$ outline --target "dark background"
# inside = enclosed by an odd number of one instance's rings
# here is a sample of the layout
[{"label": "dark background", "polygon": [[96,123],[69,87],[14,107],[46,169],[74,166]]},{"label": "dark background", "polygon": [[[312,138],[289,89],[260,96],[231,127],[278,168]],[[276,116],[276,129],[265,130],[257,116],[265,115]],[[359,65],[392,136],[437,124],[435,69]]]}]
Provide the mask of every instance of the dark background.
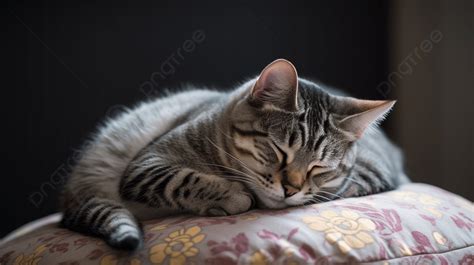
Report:
[{"label": "dark background", "polygon": [[[24,223],[56,211],[58,191],[74,156],[74,152],[100,121],[128,106],[154,95],[167,88],[171,90],[189,83],[227,89],[243,79],[256,75],[267,64],[277,58],[287,58],[295,64],[301,76],[310,77],[343,89],[355,96],[371,99],[396,98],[399,85],[381,90],[380,86],[405,53],[397,54],[401,37],[394,33],[400,32],[394,10],[400,10],[400,4],[395,5],[387,1],[308,1],[299,5],[292,2],[274,1],[264,4],[253,2],[246,6],[218,6],[214,3],[187,4],[175,2],[155,1],[120,6],[116,3],[43,5],[11,2],[2,10],[5,29],[3,36],[2,63],[4,67],[2,84],[3,134],[2,155],[3,167],[0,187],[2,214],[0,237]],[[410,142],[399,135],[400,128],[419,131],[424,129],[403,127],[404,118],[398,105],[384,125],[395,142],[403,145]],[[424,176],[422,168],[411,178],[415,180],[433,183],[473,199],[472,192],[464,187],[473,183],[472,179],[462,178],[463,187],[446,185],[435,179],[446,177],[438,175]],[[415,34],[404,43],[413,48],[437,26],[429,23],[425,30]],[[182,51],[187,40],[191,41],[196,31],[204,34],[204,40],[194,43],[195,47],[190,52]],[[472,154],[472,136],[468,132],[468,154]],[[437,56],[435,48],[429,56]]]}]

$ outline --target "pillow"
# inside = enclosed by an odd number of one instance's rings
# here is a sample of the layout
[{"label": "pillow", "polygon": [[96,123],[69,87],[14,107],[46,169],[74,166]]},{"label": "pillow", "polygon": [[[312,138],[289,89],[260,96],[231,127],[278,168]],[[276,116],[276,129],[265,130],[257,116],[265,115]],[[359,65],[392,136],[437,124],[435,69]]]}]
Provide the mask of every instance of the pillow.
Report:
[{"label": "pillow", "polygon": [[373,264],[474,264],[474,208],[472,203],[458,196],[438,188],[423,184],[408,184],[394,191],[364,197],[339,200],[318,204],[281,210],[256,210],[236,216],[222,217],[175,216],[145,222],[145,247],[134,253],[121,252],[111,249],[100,240],[56,227],[59,215],[50,216],[28,225],[16,232],[0,245],[0,264],[50,265],[55,264],[68,265],[89,264],[110,265],[121,264],[132,265],[155,264],[214,264],[218,265],[235,264],[325,264],[350,263]]}]

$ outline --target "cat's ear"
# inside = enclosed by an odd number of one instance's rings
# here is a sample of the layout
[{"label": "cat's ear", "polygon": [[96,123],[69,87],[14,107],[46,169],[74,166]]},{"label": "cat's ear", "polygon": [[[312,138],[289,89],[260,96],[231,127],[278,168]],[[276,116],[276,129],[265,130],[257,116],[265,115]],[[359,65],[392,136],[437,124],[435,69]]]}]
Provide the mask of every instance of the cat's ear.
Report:
[{"label": "cat's ear", "polygon": [[288,111],[296,111],[298,105],[297,101],[298,89],[298,75],[296,70],[292,63],[284,59],[278,59],[266,66],[255,83],[250,92],[250,99],[251,101],[260,105],[267,105]]},{"label": "cat's ear", "polygon": [[362,100],[348,97],[340,98],[338,105],[340,109],[346,110],[339,122],[339,128],[346,132],[350,133],[356,139],[361,137],[366,129],[384,119],[384,118],[396,102],[395,100]]}]

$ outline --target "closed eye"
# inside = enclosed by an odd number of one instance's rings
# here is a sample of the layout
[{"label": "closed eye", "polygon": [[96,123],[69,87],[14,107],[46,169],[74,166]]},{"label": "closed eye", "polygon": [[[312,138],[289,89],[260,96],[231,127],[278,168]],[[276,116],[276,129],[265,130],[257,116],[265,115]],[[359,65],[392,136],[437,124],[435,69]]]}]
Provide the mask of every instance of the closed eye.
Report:
[{"label": "closed eye", "polygon": [[310,174],[314,174],[320,171],[322,171],[326,168],[324,167],[319,165],[315,165],[307,172]]},{"label": "closed eye", "polygon": [[308,171],[311,171],[315,169],[319,169],[324,168],[324,166],[316,165],[315,165]]},{"label": "closed eye", "polygon": [[307,174],[309,178],[310,177],[324,173],[329,171],[333,169],[330,167],[319,165],[313,165],[310,170],[309,169]]}]

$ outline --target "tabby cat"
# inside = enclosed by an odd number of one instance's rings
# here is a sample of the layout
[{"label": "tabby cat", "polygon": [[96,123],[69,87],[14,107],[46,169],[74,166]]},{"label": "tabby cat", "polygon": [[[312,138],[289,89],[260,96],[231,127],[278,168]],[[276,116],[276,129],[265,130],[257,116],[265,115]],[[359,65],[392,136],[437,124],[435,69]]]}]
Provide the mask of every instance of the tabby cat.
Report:
[{"label": "tabby cat", "polygon": [[341,198],[371,194],[389,190],[409,181],[403,172],[401,153],[375,126],[394,105],[395,101],[371,101],[342,96],[340,92],[324,89],[318,84],[298,77],[296,69],[290,62],[280,59],[268,65],[257,78],[249,81],[229,92],[220,92],[202,89],[194,89],[144,103],[108,121],[84,148],[62,193],[63,227],[101,237],[112,247],[128,250],[138,249],[143,242],[140,220],[181,212],[207,216],[219,216],[239,214],[255,207],[276,209],[314,203]]}]

